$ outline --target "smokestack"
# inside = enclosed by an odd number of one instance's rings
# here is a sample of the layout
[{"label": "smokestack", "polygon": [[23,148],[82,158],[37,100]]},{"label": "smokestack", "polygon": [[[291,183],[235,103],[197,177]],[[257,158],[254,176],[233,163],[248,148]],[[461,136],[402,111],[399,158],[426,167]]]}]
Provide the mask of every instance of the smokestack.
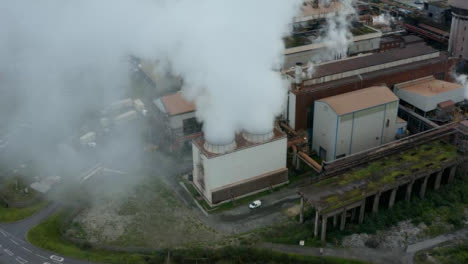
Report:
[{"label": "smokestack", "polygon": [[267,142],[271,140],[274,136],[274,132],[272,131],[271,131],[267,133],[253,133],[246,131],[242,133],[243,138],[249,142],[258,144]]},{"label": "smokestack", "polygon": [[204,146],[205,150],[211,153],[216,154],[222,154],[235,150],[237,146],[236,142],[235,140],[230,143],[224,144],[216,144],[205,141]]},{"label": "smokestack", "polygon": [[296,88],[299,89],[301,88],[303,80],[302,78],[303,72],[303,64],[299,62],[297,62],[295,68],[295,80]]}]

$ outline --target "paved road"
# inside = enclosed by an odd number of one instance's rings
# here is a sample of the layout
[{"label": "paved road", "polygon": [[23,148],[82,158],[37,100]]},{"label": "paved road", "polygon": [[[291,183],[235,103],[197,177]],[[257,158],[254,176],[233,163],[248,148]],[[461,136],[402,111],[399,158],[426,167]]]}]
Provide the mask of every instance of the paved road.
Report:
[{"label": "paved road", "polygon": [[445,242],[457,239],[468,239],[468,227],[454,232],[442,235],[432,238],[424,240],[408,246],[406,250],[407,251],[395,249],[394,250],[388,249],[354,248],[323,248],[322,254],[320,248],[304,247],[293,245],[276,244],[268,243],[263,243],[259,245],[260,247],[286,253],[291,253],[312,256],[330,256],[337,257],[360,260],[378,264],[412,264],[415,253],[424,250],[430,249]]},{"label": "paved road", "polygon": [[91,263],[86,261],[81,261],[69,258],[64,258],[63,261],[56,261],[50,258],[53,256],[59,257],[55,259],[59,259],[62,258],[56,254],[52,252],[38,248],[30,244],[26,239],[27,232],[33,227],[54,213],[57,208],[57,204],[53,203],[40,212],[25,220],[9,224],[0,224],[0,264],[44,264],[48,263],[53,264],[63,263],[66,264],[80,264]]}]

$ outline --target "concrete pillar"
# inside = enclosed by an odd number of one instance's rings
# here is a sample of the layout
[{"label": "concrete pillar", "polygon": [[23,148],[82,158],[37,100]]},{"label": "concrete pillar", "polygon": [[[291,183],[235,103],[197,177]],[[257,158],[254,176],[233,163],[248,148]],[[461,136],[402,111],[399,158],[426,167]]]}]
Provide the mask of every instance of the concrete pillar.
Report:
[{"label": "concrete pillar", "polygon": [[365,209],[366,199],[364,199],[361,204],[360,207],[359,221],[358,219],[359,224],[361,224],[362,223],[364,219]]},{"label": "concrete pillar", "polygon": [[296,165],[296,170],[299,170],[300,168],[301,163],[299,162],[302,161],[298,158],[296,158],[296,163],[295,167]]},{"label": "concrete pillar", "polygon": [[395,202],[396,195],[398,188],[399,187],[397,187],[393,189],[390,196],[389,203],[389,208],[392,208]]},{"label": "concrete pillar", "polygon": [[436,179],[435,181],[434,190],[438,190],[440,187],[441,179],[443,172],[443,170],[441,170],[441,171],[437,173]]},{"label": "concrete pillar", "polygon": [[320,215],[318,210],[317,209],[315,216],[314,234],[314,237],[317,237],[318,235],[318,231],[319,219]]},{"label": "concrete pillar", "polygon": [[333,217],[333,227],[336,227],[337,225],[337,217],[336,213]]},{"label": "concrete pillar", "polygon": [[412,189],[414,182],[415,181],[408,183],[406,191],[405,199],[406,201],[410,201],[411,197]]},{"label": "concrete pillar", "polygon": [[450,170],[449,179],[448,178],[448,183],[452,183],[454,181],[457,168],[457,166],[453,166]]},{"label": "concrete pillar", "polygon": [[373,207],[372,212],[374,213],[378,212],[379,203],[380,199],[380,195],[381,195],[380,193],[376,193],[375,197],[374,198]]},{"label": "concrete pillar", "polygon": [[346,209],[344,209],[341,215],[340,231],[343,231],[345,229],[346,219]]},{"label": "concrete pillar", "polygon": [[326,236],[327,222],[327,217],[328,219],[327,215],[322,215],[322,225],[321,236],[321,240],[324,241],[326,240]]},{"label": "concrete pillar", "polygon": [[424,198],[427,187],[427,184],[429,176],[426,176],[423,181],[420,191],[419,195],[422,200]]},{"label": "concrete pillar", "polygon": [[351,222],[354,221],[356,212],[356,208],[353,208],[351,211],[351,221],[350,219]]},{"label": "concrete pillar", "polygon": [[300,223],[304,223],[304,197],[301,196],[300,201]]}]

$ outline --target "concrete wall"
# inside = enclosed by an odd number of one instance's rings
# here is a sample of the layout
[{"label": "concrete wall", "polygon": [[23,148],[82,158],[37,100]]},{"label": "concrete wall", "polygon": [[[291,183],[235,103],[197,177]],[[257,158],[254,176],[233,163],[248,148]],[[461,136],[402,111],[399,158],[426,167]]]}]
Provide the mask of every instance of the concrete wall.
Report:
[{"label": "concrete wall", "polygon": [[314,107],[314,123],[313,130],[312,149],[319,153],[321,147],[327,151],[326,159],[328,161],[334,160],[335,148],[336,135],[337,127],[338,117],[334,111],[324,102],[316,101]]},{"label": "concrete wall", "polygon": [[354,115],[353,113],[345,115],[341,116],[340,115],[339,122],[338,133],[338,137],[336,149],[336,153],[335,157],[338,156],[345,154],[346,156],[350,155],[351,146],[350,145],[352,141],[352,137],[354,122]]},{"label": "concrete wall", "polygon": [[422,96],[422,95],[407,91],[403,89],[399,89],[395,88],[395,93],[399,98],[407,102],[421,110],[425,112],[432,111],[436,109],[438,104],[445,101],[452,100],[457,103],[464,101],[464,94],[465,92],[463,87],[459,89],[450,91],[436,95],[432,96]]},{"label": "concrete wall", "polygon": [[378,146],[381,144],[382,129],[385,115],[385,106],[379,106],[372,108],[368,109],[357,112],[354,113],[354,127],[352,140],[351,147],[351,153],[354,153]]},{"label": "concrete wall", "polygon": [[[287,137],[252,147],[238,150],[227,154],[209,158],[200,152],[194,143],[193,152],[194,171],[197,172],[197,164],[203,164],[204,172],[205,190],[204,195],[211,203],[211,193],[214,189],[218,189],[226,186],[244,181],[260,175],[286,168],[287,150]],[[199,177],[198,173],[194,173],[193,181],[201,191],[202,188],[197,181]]]}]

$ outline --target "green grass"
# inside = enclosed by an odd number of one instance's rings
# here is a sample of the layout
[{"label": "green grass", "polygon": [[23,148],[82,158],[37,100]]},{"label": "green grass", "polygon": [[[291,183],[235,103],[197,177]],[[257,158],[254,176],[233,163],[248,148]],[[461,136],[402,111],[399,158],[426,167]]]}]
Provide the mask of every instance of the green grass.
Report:
[{"label": "green grass", "polygon": [[[53,251],[62,256],[86,260],[95,262],[119,264],[140,264],[165,263],[165,259],[167,255],[167,250],[156,251],[152,254],[133,254],[93,249],[88,245],[79,246],[67,241],[63,240],[60,231],[60,227],[65,216],[64,211],[60,211],[29,231],[27,238],[29,242],[41,248]],[[263,250],[245,247],[228,247],[214,250],[198,248],[171,250],[170,253],[171,259],[171,263],[245,263],[287,263],[330,264],[362,264],[363,262],[330,257],[325,257],[305,256],[275,252],[268,250]]]},{"label": "green grass", "polygon": [[119,253],[101,250],[90,249],[89,245],[82,245],[81,247],[63,239],[60,232],[60,227],[65,216],[64,211],[59,211],[43,222],[29,231],[27,235],[28,241],[34,245],[44,249],[50,250],[64,256],[96,262],[110,263],[114,263],[118,264],[123,263],[141,264],[146,263],[143,255],[135,254]]},{"label": "green grass", "polygon": [[414,258],[414,264],[430,264],[434,263],[426,256],[429,255],[436,260],[439,264],[443,264],[468,263],[468,241],[465,240],[461,243],[455,245],[451,244],[445,246],[439,247],[426,251],[418,252]]},{"label": "green grass", "polygon": [[44,201],[35,204],[31,206],[24,208],[6,208],[2,206],[0,206],[0,222],[13,222],[21,220],[26,218],[34,214],[44,208],[48,203]]}]

